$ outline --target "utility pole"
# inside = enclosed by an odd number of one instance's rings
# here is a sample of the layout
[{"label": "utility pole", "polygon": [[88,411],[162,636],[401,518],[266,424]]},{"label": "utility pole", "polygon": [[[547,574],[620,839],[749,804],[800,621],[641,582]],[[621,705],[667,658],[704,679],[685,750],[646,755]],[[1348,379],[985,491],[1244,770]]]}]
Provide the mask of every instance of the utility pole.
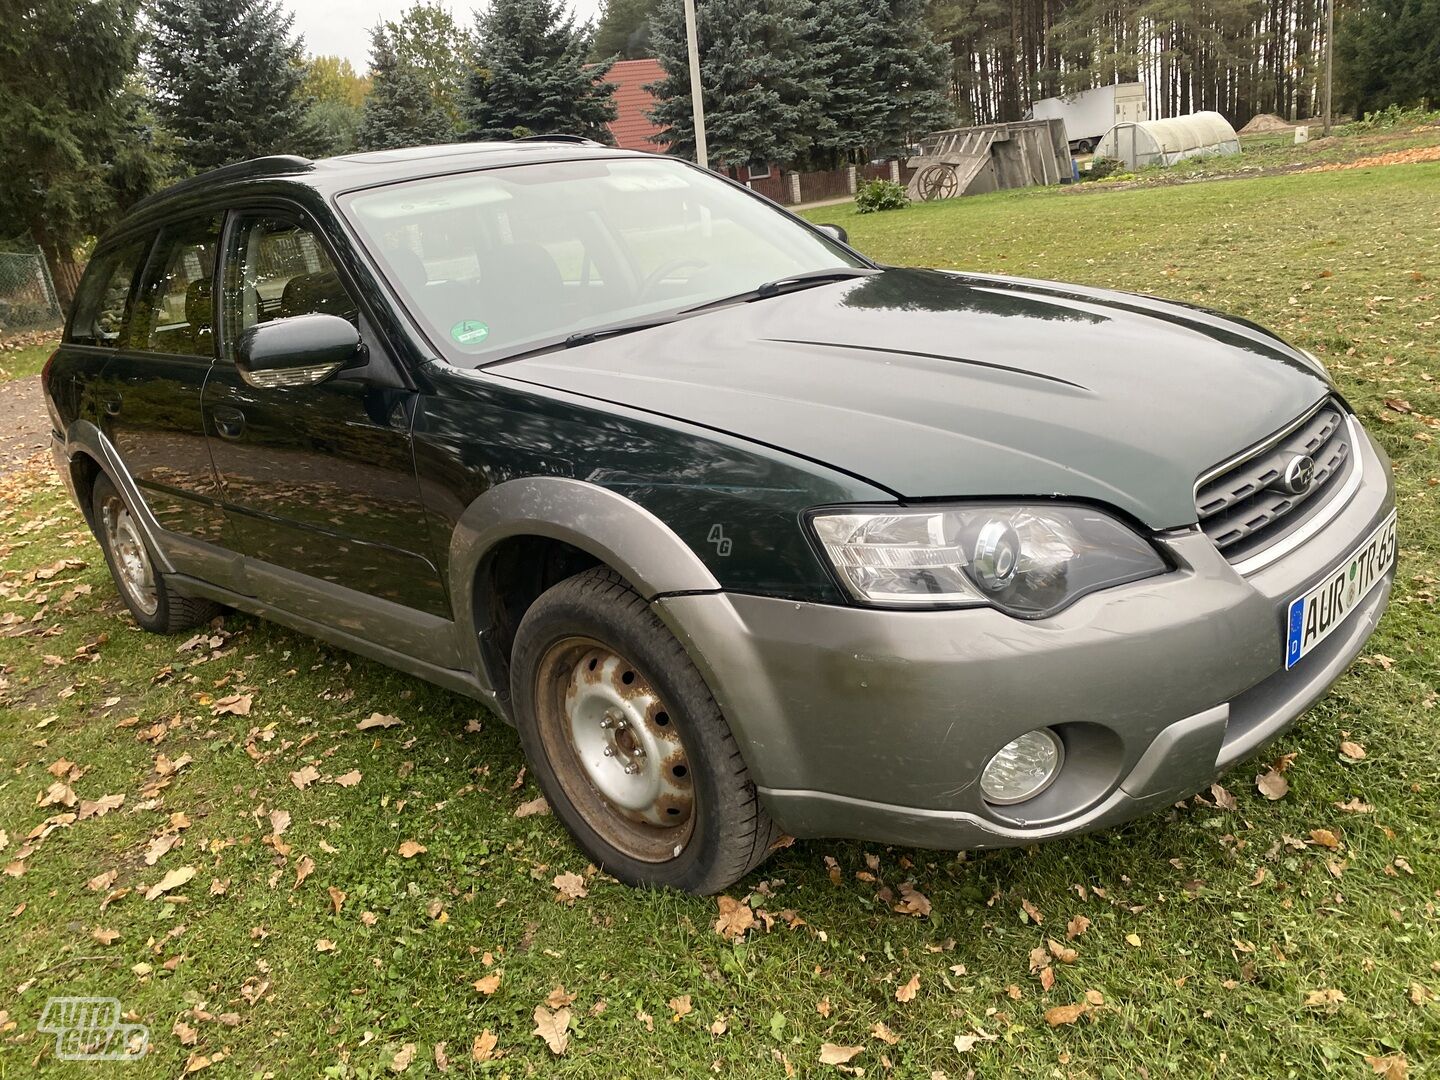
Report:
[{"label": "utility pole", "polygon": [[[684,7],[687,37],[693,120],[696,149],[696,162],[703,167],[708,168],[708,154],[706,138],[696,16],[695,0],[684,0]],[[1328,113],[1328,100],[1327,96],[1327,117]]]},{"label": "utility pole", "polygon": [[1333,37],[1334,29],[1334,0],[1327,0],[1326,53],[1324,99],[1324,118],[1323,135],[1328,136],[1331,130],[1332,112]]}]

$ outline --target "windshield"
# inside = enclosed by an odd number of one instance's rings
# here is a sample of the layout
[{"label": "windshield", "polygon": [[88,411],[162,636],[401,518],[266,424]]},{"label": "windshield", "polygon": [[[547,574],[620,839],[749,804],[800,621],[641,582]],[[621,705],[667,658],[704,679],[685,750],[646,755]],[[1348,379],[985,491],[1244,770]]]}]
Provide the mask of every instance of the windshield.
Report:
[{"label": "windshield", "polygon": [[341,200],[343,208],[410,307],[451,361],[472,367],[622,322],[669,316],[751,290],[765,282],[818,271],[866,266],[857,256],[707,172],[668,158],[596,159],[508,167],[403,183],[352,193]]}]

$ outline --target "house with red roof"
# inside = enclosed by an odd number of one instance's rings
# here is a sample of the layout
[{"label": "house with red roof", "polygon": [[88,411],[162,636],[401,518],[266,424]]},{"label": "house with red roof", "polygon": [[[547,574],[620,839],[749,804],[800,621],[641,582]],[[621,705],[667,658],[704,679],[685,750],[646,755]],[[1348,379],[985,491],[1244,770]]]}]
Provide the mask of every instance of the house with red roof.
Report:
[{"label": "house with red roof", "polygon": [[617,110],[617,119],[607,125],[618,147],[629,149],[663,153],[666,148],[664,144],[652,142],[649,138],[663,129],[651,121],[647,114],[654,106],[654,96],[643,87],[662,80],[666,74],[658,60],[647,58],[616,61],[605,78],[617,86],[612,97]]}]

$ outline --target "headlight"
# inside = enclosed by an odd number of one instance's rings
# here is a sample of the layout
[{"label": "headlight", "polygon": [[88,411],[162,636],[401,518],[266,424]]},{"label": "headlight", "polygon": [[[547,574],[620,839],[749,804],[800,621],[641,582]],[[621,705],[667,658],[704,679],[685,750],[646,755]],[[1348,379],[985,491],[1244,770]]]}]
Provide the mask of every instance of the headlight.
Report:
[{"label": "headlight", "polygon": [[1167,565],[1151,545],[1115,518],[1085,506],[1058,504],[972,505],[940,509],[914,508],[820,511],[810,518],[818,540],[848,591],[860,602],[888,606],[939,607],[989,604],[1018,617],[1034,618],[1053,614],[1089,592],[1167,571]]}]

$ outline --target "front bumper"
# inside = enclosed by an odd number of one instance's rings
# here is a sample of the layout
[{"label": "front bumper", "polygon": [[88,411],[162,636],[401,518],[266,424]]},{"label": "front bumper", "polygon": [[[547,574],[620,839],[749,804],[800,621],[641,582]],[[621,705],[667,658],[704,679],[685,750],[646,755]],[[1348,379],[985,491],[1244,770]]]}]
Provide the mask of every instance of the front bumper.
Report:
[{"label": "front bumper", "polygon": [[[1292,724],[1345,671],[1375,628],[1388,602],[1394,569],[1338,630],[1287,673],[1283,658],[1286,604],[1313,586],[1388,516],[1395,503],[1389,462],[1367,436],[1360,443],[1365,479],[1328,526],[1298,549],[1249,577],[1241,577],[1198,529],[1166,536],[1178,571],[1086,597],[1055,617],[1026,623],[991,609],[933,612],[889,611],[802,603],[729,593],[661,597],[654,605],[700,666],[727,717],[767,808],[779,826],[794,836],[842,836],[888,843],[956,849],[1017,845],[1107,826],[1187,797]],[[982,767],[1001,745],[1038,726],[1054,727],[1066,743],[1066,764],[1050,789],[1022,805],[998,808],[983,801],[977,784]]]}]

